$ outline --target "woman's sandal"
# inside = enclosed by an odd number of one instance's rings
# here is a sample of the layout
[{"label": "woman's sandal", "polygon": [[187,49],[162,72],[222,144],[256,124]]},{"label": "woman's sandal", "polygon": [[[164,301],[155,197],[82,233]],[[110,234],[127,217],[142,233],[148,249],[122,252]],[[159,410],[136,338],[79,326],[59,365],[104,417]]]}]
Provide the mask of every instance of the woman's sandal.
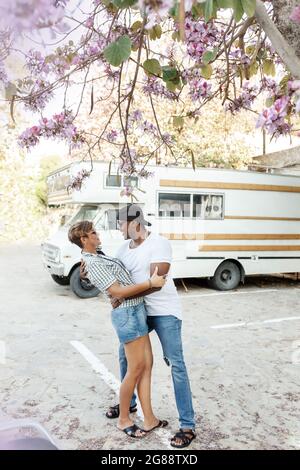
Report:
[{"label": "woman's sandal", "polygon": [[[106,412],[105,416],[110,419],[114,419],[119,417],[120,411],[120,407],[118,403],[117,405],[111,406],[107,412]],[[131,413],[133,413],[137,411],[137,405],[132,405],[134,406],[130,406],[129,411]]]},{"label": "woman's sandal", "polygon": [[[119,429],[125,433],[128,436],[132,438],[135,438],[140,439],[144,437],[145,437],[146,433],[147,432],[140,428],[135,424],[124,429],[117,428]],[[137,435],[137,432],[139,431],[144,434]]]},{"label": "woman's sandal", "polygon": [[152,428],[148,430],[144,429],[142,430],[145,431],[147,433],[149,433],[155,430],[155,429],[162,428],[163,428],[169,425],[168,421],[164,420],[159,420],[159,423],[157,425]]},{"label": "woman's sandal", "polygon": [[[190,430],[186,430],[180,429],[174,436],[171,440],[170,446],[177,448],[181,448],[188,447],[196,436],[195,432],[191,429]],[[175,443],[176,439],[177,439],[181,440],[182,444],[177,444]],[[171,442],[174,441],[174,443]]]}]

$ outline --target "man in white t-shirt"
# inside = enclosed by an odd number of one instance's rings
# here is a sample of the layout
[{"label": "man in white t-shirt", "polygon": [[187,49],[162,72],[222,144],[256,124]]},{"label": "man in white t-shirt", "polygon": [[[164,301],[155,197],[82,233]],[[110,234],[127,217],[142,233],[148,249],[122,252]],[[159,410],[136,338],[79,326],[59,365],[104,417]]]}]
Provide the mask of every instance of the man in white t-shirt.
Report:
[{"label": "man in white t-shirt", "polygon": [[[172,251],[170,242],[162,236],[147,231],[146,226],[152,225],[145,220],[141,207],[135,204],[130,204],[120,210],[118,215],[119,227],[126,241],[120,248],[116,255],[130,272],[135,283],[142,282],[150,277],[157,265],[159,275],[168,274],[166,283],[162,289],[152,289],[144,293],[144,301],[146,306],[149,331],[155,330],[158,336],[162,346],[165,362],[171,366],[171,370],[177,408],[179,413],[180,431],[171,439],[171,445],[178,448],[187,447],[195,437],[195,421],[189,380],[184,360],[181,335],[182,317],[180,301],[171,273]],[[127,363],[123,345],[121,343],[119,355],[121,376],[123,380],[127,370]],[[117,405],[108,410],[108,417],[115,417],[113,411]],[[137,397],[133,396],[131,406],[135,405]]]}]

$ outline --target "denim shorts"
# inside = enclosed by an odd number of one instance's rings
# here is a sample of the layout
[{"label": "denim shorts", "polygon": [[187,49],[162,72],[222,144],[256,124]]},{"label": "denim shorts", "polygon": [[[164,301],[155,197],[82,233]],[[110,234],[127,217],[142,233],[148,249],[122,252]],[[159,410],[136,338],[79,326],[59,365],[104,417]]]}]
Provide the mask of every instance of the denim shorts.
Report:
[{"label": "denim shorts", "polygon": [[112,310],[111,315],[112,323],[115,329],[119,339],[120,343],[127,343],[133,341],[138,338],[144,336],[148,334],[147,315],[144,303],[137,304],[139,305],[128,307],[119,307]]}]

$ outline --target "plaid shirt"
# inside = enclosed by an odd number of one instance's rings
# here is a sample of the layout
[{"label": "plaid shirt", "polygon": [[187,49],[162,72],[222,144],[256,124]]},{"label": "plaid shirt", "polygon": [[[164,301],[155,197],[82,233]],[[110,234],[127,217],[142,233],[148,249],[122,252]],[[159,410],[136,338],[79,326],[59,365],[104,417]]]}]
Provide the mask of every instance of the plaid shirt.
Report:
[{"label": "plaid shirt", "polygon": [[[83,251],[82,254],[82,259],[86,264],[87,272],[87,276],[91,283],[96,286],[99,290],[105,294],[106,298],[110,298],[106,290],[117,281],[121,285],[126,286],[134,284],[130,272],[127,270],[122,262],[116,258],[108,257],[104,255],[88,253]],[[143,297],[136,297],[138,298],[124,300],[121,305],[123,307],[129,307],[138,305],[143,301]]]}]

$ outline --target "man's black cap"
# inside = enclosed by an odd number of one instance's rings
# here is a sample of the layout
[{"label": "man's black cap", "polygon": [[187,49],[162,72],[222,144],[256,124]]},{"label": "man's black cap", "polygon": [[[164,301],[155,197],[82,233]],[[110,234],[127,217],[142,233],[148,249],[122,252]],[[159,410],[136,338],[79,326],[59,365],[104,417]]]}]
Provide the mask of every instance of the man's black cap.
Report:
[{"label": "man's black cap", "polygon": [[139,205],[135,204],[127,204],[129,205],[125,206],[118,211],[118,213],[117,217],[118,221],[125,221],[129,222],[134,220],[143,225],[148,226],[149,226],[153,225],[149,222],[145,220],[144,215],[142,209]]}]

